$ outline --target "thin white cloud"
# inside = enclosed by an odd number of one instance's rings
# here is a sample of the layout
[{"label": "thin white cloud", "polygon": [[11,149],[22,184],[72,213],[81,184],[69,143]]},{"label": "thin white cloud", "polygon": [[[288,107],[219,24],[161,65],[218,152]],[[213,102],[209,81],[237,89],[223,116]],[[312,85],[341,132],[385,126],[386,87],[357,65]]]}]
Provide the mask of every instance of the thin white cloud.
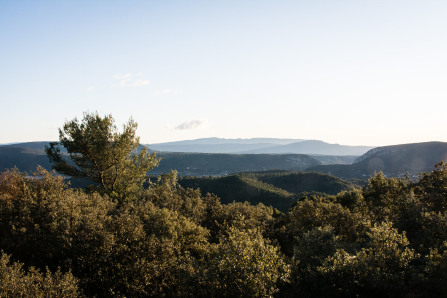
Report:
[{"label": "thin white cloud", "polygon": [[139,87],[144,86],[150,84],[150,81],[148,80],[137,80],[133,81],[132,83],[132,81],[128,84],[127,85],[127,86],[134,87]]},{"label": "thin white cloud", "polygon": [[175,127],[174,129],[177,130],[192,130],[200,128],[205,125],[207,121],[205,120],[192,120],[180,124]]},{"label": "thin white cloud", "polygon": [[165,89],[161,90],[158,90],[154,91],[153,95],[156,96],[163,95],[167,94],[172,93],[173,90],[171,89]]},{"label": "thin white cloud", "polygon": [[95,86],[89,86],[86,90],[89,92],[94,90],[95,88]]},{"label": "thin white cloud", "polygon": [[150,81],[148,80],[137,78],[135,77],[141,77],[142,75],[141,73],[135,74],[129,73],[125,73],[127,74],[115,74],[114,77],[115,80],[119,81],[119,85],[123,87],[139,87],[144,86],[150,84]]},{"label": "thin white cloud", "polygon": [[128,79],[133,75],[130,73],[126,73],[128,74],[116,74],[114,75],[114,79],[119,80],[123,80]]}]

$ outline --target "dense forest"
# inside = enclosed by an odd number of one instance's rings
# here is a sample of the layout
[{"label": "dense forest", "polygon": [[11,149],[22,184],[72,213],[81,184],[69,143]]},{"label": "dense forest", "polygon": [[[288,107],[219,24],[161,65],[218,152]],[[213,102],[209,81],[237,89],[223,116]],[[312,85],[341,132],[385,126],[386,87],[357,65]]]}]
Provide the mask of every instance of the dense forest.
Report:
[{"label": "dense forest", "polygon": [[380,173],[370,179],[366,186],[332,195],[302,198],[284,214],[271,207],[238,202],[223,204],[213,195],[202,196],[198,190],[180,187],[174,172],[139,190],[132,199],[120,201],[98,193],[69,188],[61,177],[40,169],[31,175],[12,170],[0,174],[0,250],[0,296],[213,296],[379,296],[447,296],[446,278],[447,250],[447,167],[441,163],[433,172],[421,174],[418,182],[385,177]]},{"label": "dense forest", "polygon": [[[0,173],[0,297],[145,297],[150,296],[193,297],[334,297],[410,297],[447,296],[447,165],[440,162],[433,171],[421,173],[418,179],[386,177],[383,173],[374,174],[363,187],[350,185],[327,175],[276,172],[264,173],[249,173],[216,179],[202,179],[200,187],[217,186],[227,197],[224,203],[217,196],[188,184],[199,180],[179,180],[175,171],[149,180],[147,174],[159,161],[156,155],[139,147],[139,141],[135,134],[136,123],[131,120],[118,133],[111,116],[101,117],[96,114],[86,114],[80,123],[76,118],[60,129],[60,142],[51,144],[46,151],[58,174],[40,167],[31,174],[14,169]],[[245,202],[231,202],[231,189],[224,188],[229,179],[231,185],[241,184],[248,198],[250,192],[269,192],[288,199],[295,198],[291,207],[280,210],[268,205]],[[91,181],[85,188],[70,187],[61,174]],[[321,191],[306,193],[318,179]]]}]

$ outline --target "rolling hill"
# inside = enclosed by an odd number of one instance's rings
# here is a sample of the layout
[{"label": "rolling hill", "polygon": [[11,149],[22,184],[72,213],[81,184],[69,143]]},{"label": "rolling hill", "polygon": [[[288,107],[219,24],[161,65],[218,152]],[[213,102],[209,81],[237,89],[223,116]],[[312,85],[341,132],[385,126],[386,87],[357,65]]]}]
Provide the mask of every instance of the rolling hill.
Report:
[{"label": "rolling hill", "polygon": [[271,172],[273,173],[258,174],[253,176],[258,180],[272,185],[275,187],[283,189],[288,192],[301,195],[305,193],[319,192],[327,194],[334,195],[344,190],[350,189],[353,185],[349,182],[340,178],[330,175],[313,172],[302,172],[298,173],[294,172]]},{"label": "rolling hill", "polygon": [[246,153],[262,153],[279,154],[290,153],[301,154],[324,155],[333,155],[337,156],[356,155],[361,155],[374,147],[367,146],[350,146],[335,144],[330,144],[322,141],[314,140],[303,140],[305,141],[296,142],[284,145],[278,145],[266,148],[254,150],[247,151]]},{"label": "rolling hill", "polygon": [[293,205],[297,199],[305,195],[317,194],[321,193],[330,194],[336,194],[341,191],[350,189],[353,185],[345,180],[329,175],[318,173],[301,173],[285,171],[268,171],[270,172],[243,173],[221,177],[186,177],[179,180],[179,183],[184,187],[199,188],[203,195],[210,193],[214,194],[221,198],[222,203],[230,203],[234,201],[238,201],[242,202],[247,201],[253,204],[261,203],[272,206],[284,212]]},{"label": "rolling hill", "polygon": [[0,171],[17,167],[19,170],[28,172],[36,170],[36,166],[40,165],[47,169],[51,169],[51,165],[45,153],[44,148],[50,142],[30,142],[28,143],[23,143],[7,145],[0,146]]},{"label": "rolling hill", "polygon": [[379,147],[372,149],[360,157],[352,165],[322,165],[310,168],[309,170],[330,174],[344,178],[367,178],[376,172],[382,171],[385,175],[395,177],[400,177],[406,174],[416,178],[419,173],[433,170],[435,165],[442,161],[447,161],[447,143],[443,142],[426,142],[422,143],[407,144]]},{"label": "rolling hill", "polygon": [[150,172],[150,174],[161,174],[176,169],[181,176],[221,176],[233,173],[248,171],[262,171],[274,169],[299,171],[314,166],[321,164],[319,161],[307,155],[295,154],[280,154],[276,155],[264,154],[222,154],[200,153],[169,153],[163,152],[157,154],[162,158],[159,166]]}]

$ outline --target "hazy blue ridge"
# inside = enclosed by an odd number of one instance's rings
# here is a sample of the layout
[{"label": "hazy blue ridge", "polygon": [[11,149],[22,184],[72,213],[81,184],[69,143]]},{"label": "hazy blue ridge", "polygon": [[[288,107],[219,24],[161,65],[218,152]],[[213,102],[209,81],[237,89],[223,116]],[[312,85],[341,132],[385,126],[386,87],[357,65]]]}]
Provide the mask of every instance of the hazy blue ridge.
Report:
[{"label": "hazy blue ridge", "polygon": [[153,150],[159,151],[178,152],[215,153],[229,153],[252,154],[306,154],[325,155],[348,156],[359,156],[365,153],[374,147],[368,146],[350,146],[335,144],[330,144],[322,141],[316,140],[288,139],[259,138],[247,139],[232,139],[207,138],[203,139],[154,144],[148,146]]}]

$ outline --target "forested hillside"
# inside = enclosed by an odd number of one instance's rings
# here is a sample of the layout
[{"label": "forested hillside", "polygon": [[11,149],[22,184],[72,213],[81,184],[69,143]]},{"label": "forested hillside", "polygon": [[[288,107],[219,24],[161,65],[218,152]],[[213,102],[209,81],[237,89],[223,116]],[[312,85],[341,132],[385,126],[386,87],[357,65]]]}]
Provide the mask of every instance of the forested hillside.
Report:
[{"label": "forested hillside", "polygon": [[230,176],[215,178],[182,178],[178,183],[184,187],[195,188],[199,188],[203,196],[208,193],[217,195],[221,199],[222,203],[230,203],[234,201],[238,202],[242,202],[246,201],[252,204],[256,204],[261,203],[268,206],[272,206],[281,210],[286,210],[291,207],[296,200],[296,196],[292,193],[287,192],[283,189],[274,187],[273,185],[261,182],[255,178],[251,178],[243,175],[230,175]]},{"label": "forested hillside", "polygon": [[162,174],[175,169],[181,176],[219,176],[246,171],[261,171],[275,169],[300,171],[320,164],[319,161],[307,155],[299,154],[230,154],[187,153],[170,153],[162,152],[157,154],[161,159],[159,166],[150,172],[150,174]]},{"label": "forested hillside", "polygon": [[307,169],[314,171],[331,174],[343,178],[359,178],[363,179],[368,177],[379,171],[383,172],[386,176],[395,177],[403,177],[406,173],[415,180],[420,172],[430,171],[434,169],[434,164],[440,161],[447,161],[447,143],[443,142],[428,142],[424,143],[419,143],[380,147],[375,148],[358,158],[352,165],[325,165],[317,166]]},{"label": "forested hillside", "polygon": [[348,190],[355,185],[336,177],[324,174],[317,173],[278,171],[269,171],[267,172],[261,172],[243,173],[222,177],[187,177],[179,179],[179,184],[188,188],[199,188],[203,196],[209,193],[217,195],[221,199],[222,203],[241,202],[247,201],[252,204],[256,204],[261,203],[268,206],[272,206],[282,211],[286,211],[300,198],[304,196],[309,196],[313,194],[330,194],[334,195],[344,190]]}]

